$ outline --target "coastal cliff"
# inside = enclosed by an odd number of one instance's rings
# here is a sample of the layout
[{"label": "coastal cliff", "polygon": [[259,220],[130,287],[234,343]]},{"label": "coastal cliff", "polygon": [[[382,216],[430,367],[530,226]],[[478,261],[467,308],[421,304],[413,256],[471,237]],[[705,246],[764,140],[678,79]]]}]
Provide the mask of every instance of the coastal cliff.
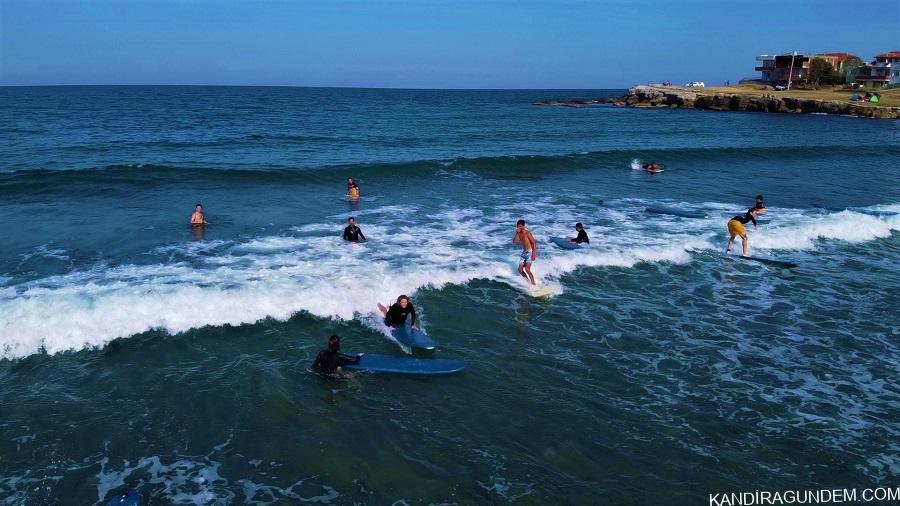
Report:
[{"label": "coastal cliff", "polygon": [[622,106],[650,108],[688,108],[729,111],[792,113],[820,113],[836,115],[847,115],[883,119],[900,119],[900,107],[889,107],[846,101],[789,96],[783,92],[759,91],[748,92],[744,89],[732,91],[708,90],[701,88],[680,88],[664,86],[639,85],[631,88],[626,95],[618,99],[593,100],[593,99],[558,101],[549,100],[538,103],[542,105],[556,105],[573,106],[603,104]]}]

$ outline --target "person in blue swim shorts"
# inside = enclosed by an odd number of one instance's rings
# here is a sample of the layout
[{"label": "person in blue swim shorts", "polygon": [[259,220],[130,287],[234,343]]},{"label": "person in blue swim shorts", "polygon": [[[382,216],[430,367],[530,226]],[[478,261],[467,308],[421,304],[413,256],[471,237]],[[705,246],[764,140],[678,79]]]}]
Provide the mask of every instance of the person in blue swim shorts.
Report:
[{"label": "person in blue swim shorts", "polygon": [[536,285],[531,269],[533,262],[537,257],[538,246],[531,231],[527,229],[525,220],[520,219],[517,223],[516,228],[516,232],[513,238],[513,244],[522,244],[523,249],[518,269],[519,274],[526,278],[532,285]]}]

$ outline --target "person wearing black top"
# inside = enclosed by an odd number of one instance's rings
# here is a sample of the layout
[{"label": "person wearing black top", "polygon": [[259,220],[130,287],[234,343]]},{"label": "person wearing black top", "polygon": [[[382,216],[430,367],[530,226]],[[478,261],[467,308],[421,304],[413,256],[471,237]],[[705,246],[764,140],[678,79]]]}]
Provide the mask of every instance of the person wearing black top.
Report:
[{"label": "person wearing black top", "polygon": [[359,364],[362,354],[354,356],[340,353],[340,338],[336,335],[332,335],[329,339],[327,348],[320,351],[312,366],[312,370],[320,375],[333,376],[343,373],[340,369],[342,366],[350,364]]},{"label": "person wearing black top", "polygon": [[764,214],[766,211],[766,207],[764,203],[764,200],[763,195],[757,195],[755,199],[755,204],[754,208],[756,209],[759,214]]},{"label": "person wearing black top", "polygon": [[756,208],[750,208],[744,216],[735,216],[728,221],[727,226],[728,232],[730,236],[726,249],[726,253],[730,252],[731,248],[736,236],[742,237],[742,256],[749,256],[749,242],[744,225],[752,220],[755,229],[758,229],[758,224],[755,218],[758,212]]},{"label": "person wearing black top", "polygon": [[354,216],[348,219],[348,226],[344,230],[343,235],[343,239],[350,242],[359,242],[360,240],[365,241],[366,239],[360,228],[356,225]]},{"label": "person wearing black top", "polygon": [[583,227],[582,223],[578,222],[580,223],[576,223],[575,228],[577,232],[577,237],[573,239],[569,239],[569,242],[580,244],[584,243],[585,244],[589,244],[590,242],[586,232]]},{"label": "person wearing black top", "polygon": [[397,301],[388,308],[378,302],[378,307],[384,316],[384,323],[393,330],[395,328],[406,324],[407,318],[411,316],[411,328],[415,331],[417,322],[415,310],[407,295],[402,295],[397,298]]}]

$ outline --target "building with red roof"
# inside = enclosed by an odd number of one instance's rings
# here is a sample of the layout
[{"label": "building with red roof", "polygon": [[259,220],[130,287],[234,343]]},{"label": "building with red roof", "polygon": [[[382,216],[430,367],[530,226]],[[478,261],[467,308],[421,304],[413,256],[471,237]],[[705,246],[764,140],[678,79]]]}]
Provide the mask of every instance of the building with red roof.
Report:
[{"label": "building with red roof", "polygon": [[873,87],[897,86],[900,85],[900,51],[890,51],[883,54],[877,55],[873,61],[867,65],[863,65],[856,70],[854,78],[855,82],[861,85]]}]

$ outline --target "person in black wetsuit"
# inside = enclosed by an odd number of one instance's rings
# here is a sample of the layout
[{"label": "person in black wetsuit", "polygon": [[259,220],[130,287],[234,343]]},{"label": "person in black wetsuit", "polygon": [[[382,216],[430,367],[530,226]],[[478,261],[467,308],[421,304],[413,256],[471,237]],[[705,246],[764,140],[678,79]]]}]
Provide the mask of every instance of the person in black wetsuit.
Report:
[{"label": "person in black wetsuit", "polygon": [[757,210],[758,214],[764,214],[766,211],[766,207],[764,203],[764,199],[763,195],[757,195],[755,199],[755,203],[754,208]]},{"label": "person in black wetsuit", "polygon": [[378,307],[384,316],[384,323],[393,330],[396,327],[405,325],[407,318],[411,316],[411,327],[414,331],[417,328],[416,323],[417,322],[415,310],[407,295],[402,295],[397,298],[397,301],[388,308],[378,302]]},{"label": "person in black wetsuit", "polygon": [[362,354],[354,356],[340,353],[340,336],[333,335],[329,338],[327,347],[319,352],[312,366],[312,370],[319,374],[327,376],[335,376],[342,375],[341,367],[348,364],[356,364],[360,362]]},{"label": "person in black wetsuit", "polygon": [[590,242],[586,232],[583,227],[582,223],[578,222],[580,223],[576,223],[575,228],[577,232],[577,237],[569,240],[570,242],[578,244],[589,244]]},{"label": "person in black wetsuit", "polygon": [[755,229],[758,229],[758,224],[755,218],[758,212],[756,208],[750,208],[745,215],[741,216],[740,215],[732,217],[727,224],[728,232],[730,236],[726,248],[726,253],[730,252],[731,248],[736,236],[742,237],[742,256],[749,256],[749,242],[744,225],[752,220]]},{"label": "person in black wetsuit", "polygon": [[356,224],[354,216],[348,219],[348,226],[344,230],[343,235],[343,239],[350,242],[359,242],[360,240],[365,241],[366,239],[360,228]]}]

